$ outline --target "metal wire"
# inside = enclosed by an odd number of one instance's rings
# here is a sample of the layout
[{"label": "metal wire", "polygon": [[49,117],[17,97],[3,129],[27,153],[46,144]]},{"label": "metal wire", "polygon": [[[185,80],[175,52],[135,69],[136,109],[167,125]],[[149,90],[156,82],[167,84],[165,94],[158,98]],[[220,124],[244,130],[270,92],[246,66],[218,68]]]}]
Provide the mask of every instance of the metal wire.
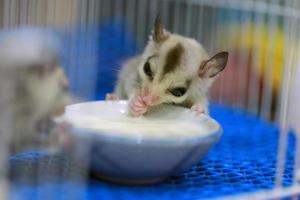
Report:
[{"label": "metal wire", "polygon": [[[3,32],[25,26],[63,30],[75,39],[76,31],[86,31],[90,28],[97,27],[103,22],[110,19],[110,23],[122,21],[136,38],[138,50],[143,48],[153,27],[153,22],[156,15],[160,14],[166,28],[172,32],[195,38],[206,47],[210,55],[222,50],[230,50],[230,65],[223,76],[219,77],[211,91],[211,101],[243,109],[248,112],[253,113],[267,121],[273,121],[280,126],[280,134],[277,165],[276,186],[281,188],[284,174],[285,155],[287,146],[287,139],[290,128],[290,104],[293,75],[299,67],[299,57],[300,41],[298,37],[300,29],[300,4],[295,0],[283,1],[235,0],[144,0],[5,0],[0,0],[0,26]],[[70,58],[74,57],[86,58],[83,63],[78,63],[76,59],[70,59],[65,69],[71,80],[71,91],[82,99],[88,99],[96,93],[98,76],[95,62],[102,56],[97,54],[89,55],[89,52],[98,52],[91,37],[99,37],[94,35],[89,38],[80,38],[75,41],[70,41],[66,57]],[[7,172],[5,161],[8,152],[6,143],[8,135],[13,133],[12,117],[13,109],[8,100],[14,97],[13,81],[6,81],[7,86],[1,83],[8,78],[2,75],[10,73],[1,71],[0,88],[0,124],[0,195],[0,199],[4,199],[9,186],[5,177]],[[300,140],[298,135],[296,139],[295,161],[294,184],[299,183],[300,158]],[[282,56],[275,53],[282,43]],[[44,174],[41,167],[38,174]],[[285,194],[289,192],[280,188]],[[1,95],[5,93],[10,94],[7,96]],[[295,193],[295,188],[290,194]],[[83,73],[87,78],[83,79]]]}]

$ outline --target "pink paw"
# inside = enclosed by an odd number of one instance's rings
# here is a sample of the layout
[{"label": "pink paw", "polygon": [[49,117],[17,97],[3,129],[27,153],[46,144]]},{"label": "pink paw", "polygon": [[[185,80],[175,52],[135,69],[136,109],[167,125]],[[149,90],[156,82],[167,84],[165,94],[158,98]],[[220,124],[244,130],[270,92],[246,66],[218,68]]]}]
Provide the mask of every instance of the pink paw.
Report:
[{"label": "pink paw", "polygon": [[191,111],[195,112],[197,116],[198,115],[203,114],[207,114],[207,111],[205,107],[200,104],[195,104],[191,107]]},{"label": "pink paw", "polygon": [[116,95],[111,93],[107,93],[106,96],[106,100],[111,101],[115,101],[119,100],[119,97]]},{"label": "pink paw", "polygon": [[147,112],[147,108],[148,108],[146,104],[144,103],[142,98],[139,96],[137,96],[130,100],[129,104],[129,108],[132,115],[136,117],[139,116],[140,116]]}]

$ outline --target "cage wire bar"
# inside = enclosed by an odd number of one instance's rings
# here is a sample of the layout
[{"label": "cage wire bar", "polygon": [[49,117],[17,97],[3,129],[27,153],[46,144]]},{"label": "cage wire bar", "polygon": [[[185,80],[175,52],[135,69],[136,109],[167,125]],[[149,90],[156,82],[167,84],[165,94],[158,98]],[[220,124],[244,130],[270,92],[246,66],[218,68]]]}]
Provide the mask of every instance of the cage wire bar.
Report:
[{"label": "cage wire bar", "polygon": [[[236,64],[235,70],[226,70],[222,76],[218,78],[211,93],[212,100],[217,103],[243,109],[268,121],[273,121],[279,125],[280,129],[276,177],[276,188],[272,190],[240,195],[235,197],[225,197],[225,199],[263,199],[289,197],[297,198],[300,192],[300,139],[299,133],[295,133],[296,143],[293,185],[288,188],[282,187],[286,158],[286,153],[290,131],[290,120],[289,110],[293,108],[290,102],[293,95],[291,88],[298,88],[293,83],[294,76],[300,65],[300,41],[299,37],[300,29],[300,3],[296,0],[202,0],[48,0],[0,0],[0,27],[5,31],[18,28],[27,25],[49,28],[62,29],[69,32],[71,38],[76,36],[76,31],[83,32],[108,19],[112,22],[123,21],[137,39],[137,44],[136,48],[140,50],[146,44],[156,14],[160,13],[166,28],[171,31],[195,38],[205,46],[210,55],[219,50],[226,50],[238,54],[236,63],[229,62],[229,66]],[[87,100],[96,93],[97,81],[95,63],[98,57],[96,53],[93,37],[99,37],[91,34],[90,38],[81,38],[77,41],[70,40],[70,50],[65,57],[71,58],[75,55],[85,59],[83,63],[77,63],[74,58],[67,60],[65,69],[71,80],[71,91],[82,100]],[[0,67],[0,106],[1,110],[0,145],[0,199],[7,199],[5,195],[9,185],[6,178],[6,159],[8,155],[7,146],[8,135],[13,132],[12,116],[13,108],[12,104],[14,79],[6,75],[13,72],[4,71]],[[44,177],[42,168],[39,168],[37,175],[42,181]],[[80,172],[83,184],[87,173],[85,169]],[[282,47],[283,51],[278,53],[277,49]],[[234,27],[228,21],[236,22]],[[282,40],[277,41],[278,36],[282,36]],[[82,78],[83,73],[90,78]],[[57,171],[64,170],[62,165]],[[277,32],[282,25],[282,32]],[[234,52],[238,45],[238,52]],[[259,70],[253,66],[260,66]],[[279,68],[273,67],[282,64]],[[70,175],[76,178],[77,174]],[[78,43],[81,50],[78,50]],[[251,42],[251,47],[247,46]],[[283,58],[278,61],[278,57]]]},{"label": "cage wire bar", "polygon": [[[279,146],[278,163],[276,182],[277,186],[280,186],[282,183],[282,178],[284,167],[285,156],[285,152],[287,144],[288,128],[288,117],[289,119],[288,113],[289,99],[284,97],[289,97],[290,93],[289,95],[291,84],[291,76],[293,61],[293,53],[295,52],[288,52],[287,55],[286,62],[285,75],[283,85],[281,100],[282,104],[281,109],[280,122],[281,132],[280,130],[281,138]],[[286,23],[285,24],[285,31],[287,32],[288,36],[288,40],[290,40],[295,32],[295,28],[297,28],[295,23],[295,19],[287,19]],[[292,7],[292,4],[287,5]],[[288,47],[284,48],[287,49]],[[289,2],[292,3],[294,2]]]}]

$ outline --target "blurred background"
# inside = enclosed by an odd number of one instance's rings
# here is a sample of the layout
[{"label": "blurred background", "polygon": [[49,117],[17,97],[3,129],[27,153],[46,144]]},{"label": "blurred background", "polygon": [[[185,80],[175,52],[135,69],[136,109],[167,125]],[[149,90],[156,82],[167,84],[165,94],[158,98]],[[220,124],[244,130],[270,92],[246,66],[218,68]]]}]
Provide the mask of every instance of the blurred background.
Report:
[{"label": "blurred background", "polygon": [[[162,190],[166,199],[176,195],[181,199],[204,198],[274,189],[283,185],[291,187],[299,183],[299,134],[299,78],[299,60],[300,2],[295,0],[144,0],[0,0],[0,47],[2,55],[2,67],[0,105],[3,111],[1,115],[1,137],[5,139],[9,132],[14,132],[14,119],[11,114],[17,103],[18,90],[14,88],[20,74],[12,75],[10,69],[17,65],[17,72],[21,65],[26,65],[25,59],[34,59],[25,53],[34,45],[46,46],[56,52],[51,62],[46,59],[38,59],[38,63],[50,63],[54,60],[64,69],[72,99],[78,101],[102,100],[107,92],[112,92],[121,64],[128,58],[141,52],[147,41],[152,29],[155,17],[159,13],[166,29],[196,39],[206,48],[210,55],[223,50],[229,51],[230,55],[228,65],[223,74],[216,81],[211,91],[212,114],[224,127],[224,137],[220,143],[205,160],[191,170],[175,176],[168,182],[158,186],[145,187],[140,190],[110,185],[84,178],[85,187],[65,183],[65,178],[59,181],[60,185],[44,186],[48,189],[32,186],[26,188],[26,195],[32,199],[32,193],[37,198],[64,188],[80,191],[82,195],[103,195],[108,199],[114,199],[115,195],[129,199],[155,199]],[[56,158],[35,151],[10,158],[7,166],[7,145],[2,146],[3,184],[9,188],[10,179],[6,177],[10,173],[14,180],[22,174],[40,179],[45,171],[52,177],[60,173],[66,173],[70,171],[65,162],[58,162]],[[7,51],[6,41],[15,41],[14,49],[18,49],[17,54],[22,54],[16,64],[16,50]],[[11,187],[18,194],[23,194],[25,187]],[[24,44],[18,40],[22,35],[26,35]],[[53,168],[46,164],[41,164],[41,160],[45,163],[55,163]],[[176,194],[176,189],[183,190],[185,194]],[[70,199],[83,199],[73,195]],[[46,56],[51,54],[43,53],[39,58]],[[218,187],[219,193],[213,192]],[[13,195],[17,200],[20,196]]]}]

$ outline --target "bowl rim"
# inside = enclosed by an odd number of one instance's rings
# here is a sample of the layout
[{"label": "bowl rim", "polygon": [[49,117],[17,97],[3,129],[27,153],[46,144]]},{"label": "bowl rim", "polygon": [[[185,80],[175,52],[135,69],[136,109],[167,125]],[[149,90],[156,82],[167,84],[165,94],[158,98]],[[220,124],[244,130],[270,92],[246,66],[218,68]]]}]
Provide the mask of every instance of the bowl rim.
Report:
[{"label": "bowl rim", "polygon": [[90,140],[95,141],[99,140],[104,141],[111,143],[121,144],[142,145],[155,145],[159,146],[163,145],[168,146],[173,146],[192,145],[200,143],[212,142],[216,141],[221,137],[223,133],[223,129],[221,128],[217,131],[215,131],[203,136],[180,138],[175,139],[163,138],[149,138],[145,137],[141,138],[132,137],[112,136],[107,135],[109,134],[102,133],[104,134],[95,133],[95,131],[90,129],[78,128],[75,129],[77,130],[70,131],[71,135],[75,134],[78,138],[78,136],[83,139],[84,138]]},{"label": "bowl rim", "polygon": [[[153,137],[155,138],[150,137],[130,136],[122,136],[122,134],[116,134],[112,135],[107,132],[103,131],[98,131],[92,128],[87,128],[77,127],[71,124],[63,118],[63,116],[56,118],[56,123],[60,124],[63,123],[69,123],[70,125],[69,130],[69,134],[74,135],[83,139],[87,139],[96,141],[97,140],[116,143],[121,144],[133,144],[138,145],[136,144],[145,145],[145,144],[152,145],[164,145],[173,146],[202,143],[209,142],[215,142],[221,137],[223,133],[223,129],[219,123],[215,120],[209,116],[202,114],[202,117],[205,116],[205,119],[201,120],[205,123],[212,123],[217,125],[217,130],[211,132],[206,134],[202,134],[189,136],[185,137],[165,137],[161,138]],[[94,103],[99,103],[110,102],[112,101],[107,101],[101,100],[103,101],[92,101],[73,104],[66,106],[66,110],[69,107],[78,105]],[[119,102],[126,102],[126,100],[120,100]]]}]

